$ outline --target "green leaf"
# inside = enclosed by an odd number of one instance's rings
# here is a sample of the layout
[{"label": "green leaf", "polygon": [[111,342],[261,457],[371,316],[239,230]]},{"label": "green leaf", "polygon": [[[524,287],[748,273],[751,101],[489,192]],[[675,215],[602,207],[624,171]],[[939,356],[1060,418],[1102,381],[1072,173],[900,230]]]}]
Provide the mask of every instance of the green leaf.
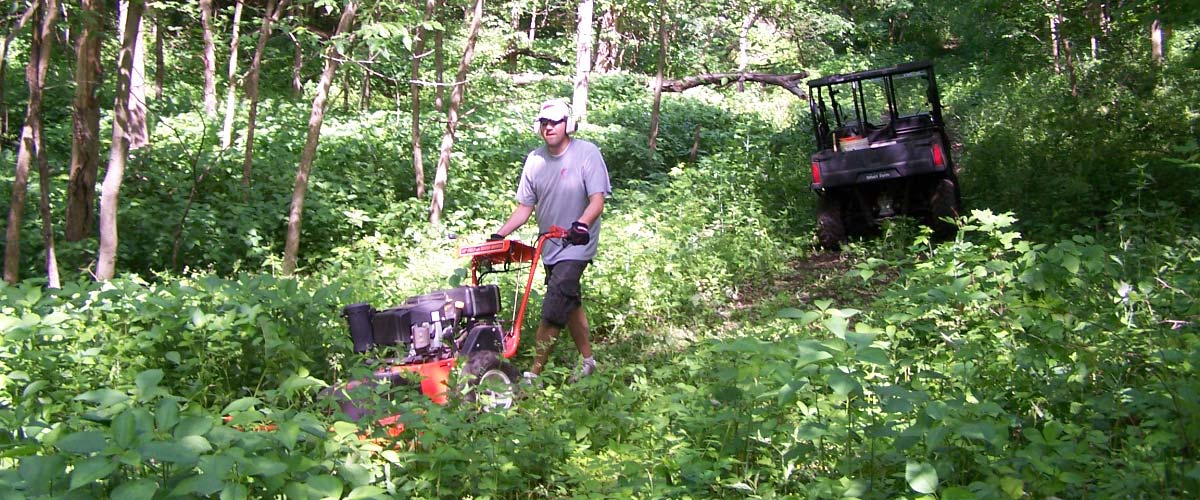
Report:
[{"label": "green leaf", "polygon": [[343,463],[339,468],[339,475],[343,477],[347,483],[358,486],[362,486],[370,484],[372,479],[372,474],[367,468],[355,463]]},{"label": "green leaf", "polygon": [[26,387],[22,393],[22,399],[29,399],[34,396],[44,388],[49,385],[49,382],[44,380],[39,380],[33,382],[26,386]]},{"label": "green leaf", "polygon": [[91,484],[98,480],[109,476],[121,464],[111,460],[107,457],[93,457],[75,465],[70,478],[69,489],[74,490],[80,487]]},{"label": "green leaf", "polygon": [[861,391],[861,385],[853,377],[839,371],[836,371],[827,377],[829,385],[837,395],[844,398],[855,392]]},{"label": "green leaf", "polygon": [[300,430],[300,426],[295,422],[287,421],[280,424],[274,435],[277,441],[289,451],[293,450],[298,440]]},{"label": "green leaf", "polygon": [[182,360],[180,353],[176,351],[168,351],[165,355],[166,359],[176,365],[181,364]]},{"label": "green leaf", "polygon": [[179,421],[179,406],[178,402],[170,398],[163,398],[159,403],[155,412],[156,428],[159,432],[170,432]]},{"label": "green leaf", "polygon": [[162,370],[158,369],[152,369],[141,372],[136,376],[135,381],[137,388],[138,399],[145,401],[154,397],[154,396],[166,394],[166,391],[158,387],[164,375]]},{"label": "green leaf", "polygon": [[331,475],[320,475],[309,478],[305,484],[315,492],[319,497],[326,498],[340,498],[343,490],[343,484],[341,480]]},{"label": "green leaf", "polygon": [[890,366],[891,362],[886,351],[885,350],[873,347],[866,347],[855,352],[854,357],[856,360],[881,366]]},{"label": "green leaf", "polygon": [[824,361],[834,357],[824,350],[824,345],[815,340],[805,340],[797,343],[797,349],[796,364],[797,368],[802,367],[808,364]]},{"label": "green leaf", "polygon": [[135,417],[131,411],[124,411],[117,415],[113,420],[110,426],[110,430],[116,444],[123,449],[127,449],[133,446],[137,434]]},{"label": "green leaf", "polygon": [[154,494],[158,489],[158,485],[155,481],[148,479],[140,479],[132,482],[123,483],[117,487],[112,491],[111,498],[125,500],[149,500],[153,498]]},{"label": "green leaf", "polygon": [[69,453],[84,454],[88,454],[98,452],[105,448],[107,444],[104,431],[83,431],[70,434],[59,439],[55,444],[60,449]]},{"label": "green leaf", "polygon": [[953,486],[955,487],[950,487],[944,490],[940,496],[941,500],[975,500],[978,498],[975,493],[968,489],[960,486]]},{"label": "green leaf", "polygon": [[792,319],[800,320],[802,326],[807,325],[819,319],[822,315],[820,312],[812,311],[805,311],[794,308],[783,308],[777,314],[777,318]]},{"label": "green leaf", "polygon": [[213,418],[208,416],[189,416],[183,418],[174,428],[174,437],[179,438],[187,436],[197,436],[206,434],[214,427]]},{"label": "green leaf", "polygon": [[921,463],[909,461],[906,465],[906,470],[905,477],[908,484],[913,490],[919,493],[930,494],[936,492],[938,483],[938,475],[936,469],[931,465],[927,463]]},{"label": "green leaf", "polygon": [[346,498],[347,500],[376,498],[390,498],[390,496],[386,494],[385,490],[377,486],[371,485],[363,485],[353,489]]},{"label": "green leaf", "polygon": [[183,446],[178,442],[152,441],[142,445],[139,450],[143,457],[165,462],[169,462],[187,465],[193,464],[199,460],[199,454]]},{"label": "green leaf", "polygon": [[178,439],[179,446],[191,453],[198,455],[212,451],[212,447],[208,440],[202,436],[192,435]]},{"label": "green leaf", "polygon": [[844,339],[849,325],[848,319],[839,315],[833,315],[826,319],[823,323],[826,329],[830,331],[836,337],[840,339]]},{"label": "green leaf", "polygon": [[105,408],[125,401],[129,398],[125,393],[107,388],[90,391],[75,397],[73,400],[89,402],[97,405],[101,408]]},{"label": "green leaf", "polygon": [[255,397],[243,397],[228,404],[222,411],[222,415],[228,415],[249,409],[262,403],[262,401]]},{"label": "green leaf", "polygon": [[261,457],[246,465],[246,474],[269,477],[280,474],[287,471],[287,464],[271,458]]},{"label": "green leaf", "polygon": [[220,494],[219,498],[222,500],[243,500],[247,498],[249,493],[247,488],[244,485],[236,483],[226,483]]}]

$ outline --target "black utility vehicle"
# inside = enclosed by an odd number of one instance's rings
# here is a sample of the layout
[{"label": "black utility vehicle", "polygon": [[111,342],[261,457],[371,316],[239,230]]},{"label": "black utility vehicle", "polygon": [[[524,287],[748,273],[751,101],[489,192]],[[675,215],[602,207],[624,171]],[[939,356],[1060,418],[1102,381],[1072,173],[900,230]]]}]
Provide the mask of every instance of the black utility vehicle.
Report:
[{"label": "black utility vehicle", "polygon": [[900,215],[918,218],[931,227],[937,237],[952,236],[957,227],[941,219],[957,215],[960,209],[960,197],[932,64],[924,60],[886,68],[825,77],[808,82],[811,116],[819,150],[812,157],[812,188],[819,196],[817,215],[818,236],[822,246],[834,250],[850,234],[865,234],[875,228],[880,219]]}]

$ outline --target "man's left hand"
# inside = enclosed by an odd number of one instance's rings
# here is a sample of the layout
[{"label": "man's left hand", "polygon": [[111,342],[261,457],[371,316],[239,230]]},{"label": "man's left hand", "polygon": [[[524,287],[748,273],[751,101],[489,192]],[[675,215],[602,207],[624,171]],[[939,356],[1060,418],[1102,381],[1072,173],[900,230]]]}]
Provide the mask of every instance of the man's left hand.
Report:
[{"label": "man's left hand", "polygon": [[577,221],[572,224],[565,238],[568,243],[574,245],[585,245],[590,241],[591,237],[588,225],[578,221]]}]

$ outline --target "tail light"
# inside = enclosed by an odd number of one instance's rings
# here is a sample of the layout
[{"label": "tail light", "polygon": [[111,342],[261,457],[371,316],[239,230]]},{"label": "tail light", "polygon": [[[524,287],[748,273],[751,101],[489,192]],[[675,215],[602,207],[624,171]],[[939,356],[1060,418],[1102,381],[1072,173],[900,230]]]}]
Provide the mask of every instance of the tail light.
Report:
[{"label": "tail light", "polygon": [[938,143],[934,143],[932,146],[932,156],[933,162],[935,166],[945,168],[945,159],[943,155],[942,146]]},{"label": "tail light", "polygon": [[820,184],[821,180],[820,170],[818,162],[813,161],[811,165],[813,182],[815,184]]}]

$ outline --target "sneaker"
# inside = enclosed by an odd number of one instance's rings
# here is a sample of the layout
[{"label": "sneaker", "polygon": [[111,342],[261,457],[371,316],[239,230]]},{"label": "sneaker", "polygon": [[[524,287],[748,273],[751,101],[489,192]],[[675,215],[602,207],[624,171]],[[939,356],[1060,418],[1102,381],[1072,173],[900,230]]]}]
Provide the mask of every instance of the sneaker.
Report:
[{"label": "sneaker", "polygon": [[592,375],[596,370],[596,364],[595,359],[589,358],[583,360],[571,378],[572,383],[578,382],[581,379]]},{"label": "sneaker", "polygon": [[520,384],[526,386],[533,386],[537,384],[538,375],[528,371],[527,371],[522,374]]}]

